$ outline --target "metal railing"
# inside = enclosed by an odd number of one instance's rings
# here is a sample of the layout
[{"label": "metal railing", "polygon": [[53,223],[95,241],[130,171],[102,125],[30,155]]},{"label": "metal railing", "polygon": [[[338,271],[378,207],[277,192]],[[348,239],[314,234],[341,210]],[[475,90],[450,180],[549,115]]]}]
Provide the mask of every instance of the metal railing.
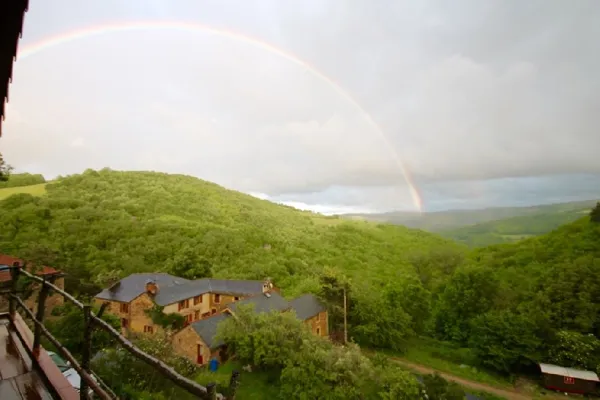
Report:
[{"label": "metal railing", "polygon": [[[93,313],[90,305],[84,304],[70,294],[53,284],[57,276],[39,277],[18,266],[0,267],[0,271],[9,269],[11,277],[11,283],[9,297],[9,317],[14,321],[17,306],[21,307],[24,312],[34,322],[34,341],[32,350],[35,355],[39,354],[41,337],[44,336],[81,376],[80,393],[81,399],[88,399],[88,387],[102,400],[113,400],[119,397],[97,376],[92,377],[92,372],[90,368],[92,336],[93,330],[97,328],[104,330],[134,357],[150,365],[165,377],[171,380],[174,384],[200,399],[213,400],[224,400],[225,396],[217,392],[215,383],[209,384],[205,387],[179,373],[159,359],[146,353],[137,347],[109,324],[101,318],[108,303],[102,305],[97,316]],[[82,311],[84,316],[83,346],[80,364],[76,359],[50,332],[44,325],[45,302],[51,291],[59,294]],[[19,275],[24,275],[28,278],[41,284],[38,296],[36,315],[32,312],[18,295]],[[234,400],[239,381],[239,371],[232,371],[227,399]]]}]

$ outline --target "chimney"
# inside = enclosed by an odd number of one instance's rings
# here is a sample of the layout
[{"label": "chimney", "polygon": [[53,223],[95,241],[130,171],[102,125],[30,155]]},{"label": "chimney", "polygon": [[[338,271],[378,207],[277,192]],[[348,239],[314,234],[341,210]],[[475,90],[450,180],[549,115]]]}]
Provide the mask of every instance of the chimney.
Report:
[{"label": "chimney", "polygon": [[146,292],[150,294],[151,295],[155,295],[157,294],[159,289],[157,284],[156,284],[155,280],[148,280],[146,283]]},{"label": "chimney", "polygon": [[262,290],[263,294],[267,295],[268,293],[269,295],[273,288],[273,285],[271,279],[272,278],[267,278],[263,281]]}]

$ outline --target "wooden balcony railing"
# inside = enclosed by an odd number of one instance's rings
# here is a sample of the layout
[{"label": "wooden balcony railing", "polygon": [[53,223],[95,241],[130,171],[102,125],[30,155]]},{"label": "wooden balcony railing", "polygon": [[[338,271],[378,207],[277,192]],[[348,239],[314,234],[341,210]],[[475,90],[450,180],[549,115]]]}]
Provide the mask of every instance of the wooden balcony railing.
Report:
[{"label": "wooden balcony railing", "polygon": [[[233,400],[239,381],[239,372],[235,371],[232,374],[227,398],[216,391],[216,384],[212,383],[205,387],[183,376],[162,361],[146,353],[137,347],[109,324],[100,318],[108,303],[103,304],[96,316],[92,311],[90,305],[84,304],[71,295],[52,283],[56,276],[44,277],[37,276],[18,266],[6,267],[0,267],[0,271],[9,269],[11,276],[9,298],[9,315],[13,322],[18,305],[34,324],[34,337],[33,350],[34,356],[39,354],[41,337],[44,336],[71,365],[81,377],[80,395],[82,399],[88,399],[88,386],[101,400],[111,400],[120,398],[95,374],[93,379],[90,367],[92,336],[93,329],[99,328],[107,332],[126,350],[134,357],[148,364],[179,387],[200,399],[213,400]],[[80,362],[56,339],[44,325],[45,301],[52,290],[81,310],[84,317],[83,348]],[[32,312],[18,295],[19,279],[22,274],[31,280],[41,284],[38,295],[36,315]]]}]

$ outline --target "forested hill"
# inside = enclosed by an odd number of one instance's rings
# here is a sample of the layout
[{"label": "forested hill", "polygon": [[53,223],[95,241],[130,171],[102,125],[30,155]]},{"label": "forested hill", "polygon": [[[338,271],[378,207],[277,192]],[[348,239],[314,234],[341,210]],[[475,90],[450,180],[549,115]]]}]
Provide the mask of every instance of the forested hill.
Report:
[{"label": "forested hill", "polygon": [[[347,288],[349,337],[363,346],[401,350],[411,335],[426,335],[453,342],[454,346],[470,348],[465,354],[474,354],[463,361],[461,353],[453,354],[463,362],[511,373],[527,370],[540,361],[597,370],[600,366],[600,224],[586,217],[546,235],[511,244],[496,245],[468,252],[467,248],[432,234],[400,226],[348,220],[300,211],[229,190],[189,176],[144,172],[87,171],[83,174],[66,177],[48,184],[45,195],[17,194],[0,201],[0,252],[57,266],[68,273],[67,289],[84,294],[95,294],[100,287],[132,272],[165,271],[188,278],[207,277],[261,279],[269,275],[288,297],[305,292],[315,292],[326,302],[333,330],[338,332],[344,321],[341,311],[343,287]],[[600,220],[600,206],[593,219]]]},{"label": "forested hill", "polygon": [[104,284],[118,276],[147,271],[174,271],[189,276],[210,273],[217,277],[261,279],[269,275],[289,294],[317,290],[319,273],[326,267],[336,267],[344,270],[347,275],[364,277],[369,283],[386,282],[402,273],[415,274],[409,263],[410,258],[432,248],[453,250],[461,248],[435,235],[402,227],[339,219],[301,211],[245,195],[193,177],[150,172],[119,172],[107,170],[95,171],[89,170],[82,174],[62,178],[47,185],[47,194],[41,198],[21,193],[0,202],[0,251],[8,254],[54,257],[56,265],[83,281]]},{"label": "forested hill", "polygon": [[451,340],[474,349],[484,365],[508,373],[531,367],[537,361],[544,361],[566,366],[600,371],[600,263],[600,223],[585,217],[543,236],[528,239],[518,243],[491,246],[473,251],[468,262],[456,271],[441,295],[434,315],[436,335],[444,339]]}]

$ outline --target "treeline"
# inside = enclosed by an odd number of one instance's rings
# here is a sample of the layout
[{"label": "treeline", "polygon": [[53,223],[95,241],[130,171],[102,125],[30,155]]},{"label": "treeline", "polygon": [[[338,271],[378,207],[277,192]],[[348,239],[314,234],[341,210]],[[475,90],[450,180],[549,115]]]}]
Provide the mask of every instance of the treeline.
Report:
[{"label": "treeline", "polygon": [[439,232],[440,235],[457,241],[465,244],[471,247],[482,247],[497,244],[515,242],[531,236],[535,236],[547,233],[565,224],[573,222],[579,219],[585,214],[585,210],[582,205],[581,209],[562,211],[564,210],[558,210],[554,212],[508,218]]},{"label": "treeline", "polygon": [[40,174],[18,173],[20,174],[13,174],[7,175],[6,180],[0,180],[0,189],[3,188],[16,187],[27,186],[46,183],[44,176]]},{"label": "treeline", "polygon": [[494,246],[474,251],[468,261],[452,275],[434,306],[432,332],[435,336],[474,349],[482,365],[507,374],[531,371],[537,362],[543,361],[571,367],[600,371],[600,240],[600,225],[585,217],[550,234],[515,244]]},{"label": "treeline", "polygon": [[550,234],[518,243],[493,246],[468,252],[467,248],[427,232],[396,226],[324,217],[269,203],[187,176],[143,172],[87,171],[83,174],[62,178],[47,185],[47,195],[39,198],[24,194],[14,195],[0,202],[0,251],[57,266],[68,273],[67,289],[89,297],[119,278],[135,272],[164,271],[192,278],[207,276],[248,279],[271,277],[287,297],[312,291],[327,303],[334,335],[342,335],[344,294],[348,302],[349,338],[364,347],[392,349],[400,353],[414,335],[426,335],[451,342],[476,354],[476,364],[507,374],[534,371],[535,362],[544,361],[593,370],[598,369],[598,336],[600,332],[600,226],[587,217]]}]

